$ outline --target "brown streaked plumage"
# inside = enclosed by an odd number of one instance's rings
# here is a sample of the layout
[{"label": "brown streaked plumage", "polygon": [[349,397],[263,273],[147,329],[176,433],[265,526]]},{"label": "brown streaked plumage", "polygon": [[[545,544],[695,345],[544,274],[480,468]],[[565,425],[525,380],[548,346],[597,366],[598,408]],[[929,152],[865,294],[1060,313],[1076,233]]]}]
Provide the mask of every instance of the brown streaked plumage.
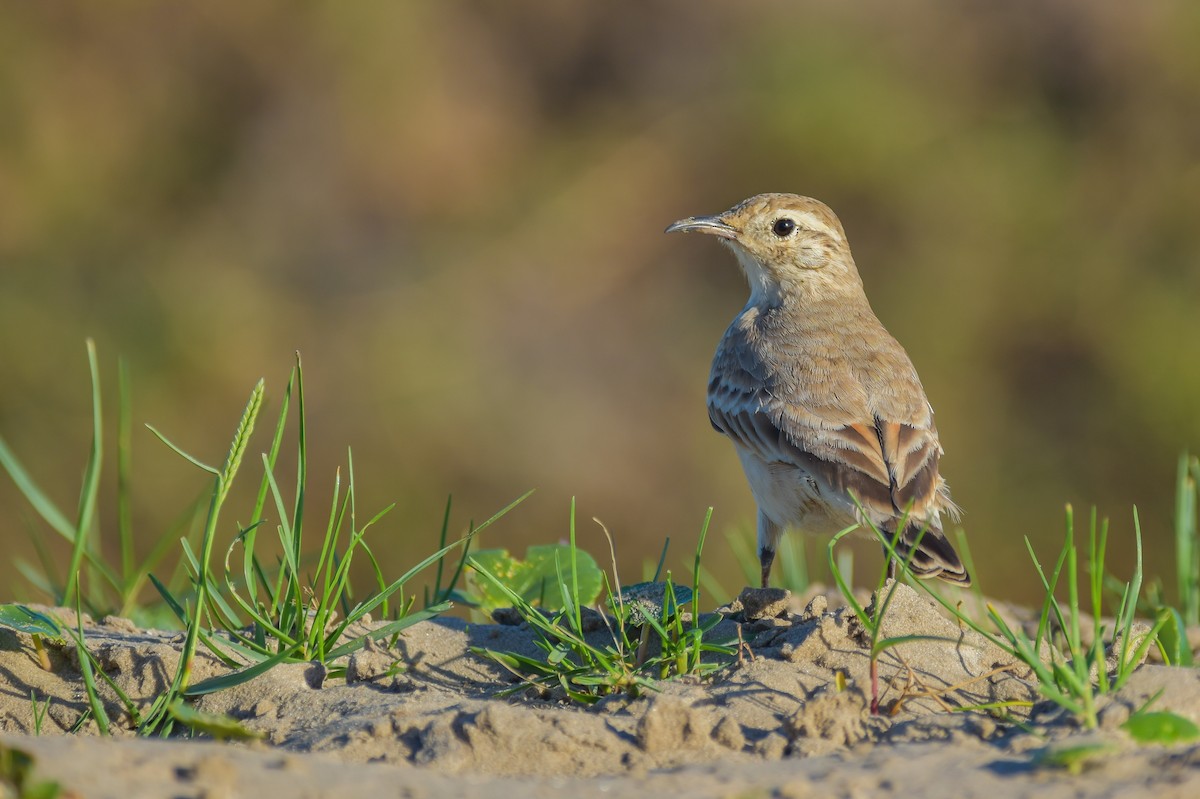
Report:
[{"label": "brown streaked plumage", "polygon": [[906,350],[885,330],[868,303],[840,221],[827,206],[817,200],[790,194],[763,194],[750,198],[719,215],[678,220],[666,230],[711,233],[733,251],[751,286],[750,301],[729,326],[715,354],[708,389],[708,410],[713,427],[733,440],[758,507],[758,541],[763,587],[767,586],[778,540],[784,528],[792,525],[809,532],[831,533],[863,521],[854,497],[870,523],[892,536],[903,519],[896,554],[909,557],[912,573],[968,586],[971,578],[941,529],[940,513],[958,514],[937,466],[942,452],[930,405]]}]

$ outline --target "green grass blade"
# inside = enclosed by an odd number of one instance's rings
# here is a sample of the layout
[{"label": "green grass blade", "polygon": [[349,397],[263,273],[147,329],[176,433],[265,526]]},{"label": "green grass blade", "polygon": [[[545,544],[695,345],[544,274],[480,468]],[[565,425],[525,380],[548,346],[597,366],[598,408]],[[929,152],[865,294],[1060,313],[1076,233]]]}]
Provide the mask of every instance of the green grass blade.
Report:
[{"label": "green grass blade", "polygon": [[452,608],[452,603],[444,602],[434,606],[408,614],[401,618],[384,625],[357,639],[332,649],[327,655],[327,659],[332,660],[352,653],[363,647],[367,639],[378,640],[393,635],[418,623],[432,618]]},{"label": "green grass blade", "polygon": [[171,611],[176,615],[180,622],[186,624],[187,619],[187,615],[183,606],[169,589],[155,576],[151,573],[149,580],[158,592]]},{"label": "green grass blade", "polygon": [[[433,581],[433,596],[426,595],[425,606],[431,606],[444,601],[455,595],[455,587],[462,577],[464,568],[466,569],[474,534],[474,529],[472,535],[462,549],[449,582],[443,588],[442,581],[443,562],[439,560],[437,574]],[[451,495],[446,495],[446,506],[442,518],[442,528],[438,536],[438,547],[444,547],[450,527],[450,517]]]},{"label": "green grass blade", "polygon": [[122,605],[122,609],[128,607],[127,597],[130,575],[135,571],[135,558],[131,495],[132,427],[132,414],[129,369],[124,359],[118,358],[118,421],[117,444],[117,520],[122,582],[125,587]]},{"label": "green grass blade", "polygon": [[254,740],[264,738],[266,733],[248,728],[236,720],[227,716],[202,712],[186,704],[179,698],[167,705],[167,712],[176,721],[186,726],[189,730],[207,735],[216,740]]},{"label": "green grass blade", "polygon": [[[350,521],[351,541],[357,529],[356,522],[355,500],[356,496],[352,454],[348,451],[348,486],[345,496],[339,496],[341,481],[341,467],[335,470],[335,483],[333,496],[330,505],[330,513],[317,564],[317,572],[324,572],[324,582],[327,587],[333,582],[336,572],[342,568],[342,561],[338,561],[337,542],[348,515]],[[346,552],[348,556],[354,549],[353,545],[348,544]],[[328,595],[323,598],[323,603],[328,603],[330,599]]]},{"label": "green grass blade", "polygon": [[[241,625],[237,615],[216,589],[216,582],[209,576],[204,594],[207,602],[206,607],[211,609],[221,627],[228,629],[235,629]],[[193,586],[198,586],[201,578],[202,567],[199,559],[192,550],[190,543],[185,540],[181,542],[182,555],[193,581]],[[216,607],[212,607],[215,601]]]},{"label": "green grass blade", "polygon": [[[978,575],[968,539],[963,530],[960,528],[956,530],[956,548],[969,575]],[[972,581],[971,591],[979,607],[983,607],[987,603],[981,586],[977,578]]]},{"label": "green grass blade", "polygon": [[[349,569],[353,552],[361,548],[368,552],[369,558],[374,564],[380,592],[386,591],[387,587],[380,570],[364,539],[366,532],[379,520],[394,508],[394,504],[388,506],[371,519],[360,529],[354,532],[348,544],[346,556],[338,563],[323,599],[323,604],[331,609],[337,605],[342,605],[346,622],[354,620],[345,598],[348,592]],[[386,598],[380,605],[386,617],[388,600]]]},{"label": "green grass blade", "polygon": [[699,606],[700,588],[701,562],[703,549],[709,529],[714,508],[710,506],[707,510],[703,521],[695,553],[692,572],[693,576],[692,595],[692,629],[698,629],[700,614]]},{"label": "green grass blade", "polygon": [[222,471],[216,478],[202,542],[202,553],[198,568],[198,573],[195,609],[187,624],[187,632],[178,668],[168,696],[182,695],[189,685],[192,663],[201,631],[200,618],[206,604],[210,580],[209,567],[220,511],[232,481],[236,476],[263,400],[264,381],[260,379],[254,388],[237,427]]},{"label": "green grass blade", "polygon": [[70,604],[73,595],[79,591],[80,568],[93,524],[99,486],[101,462],[103,449],[103,432],[99,374],[95,344],[93,340],[87,339],[87,349],[92,385],[92,418],[93,424],[92,439],[77,513],[74,536],[67,574],[68,580],[65,594],[60,600],[61,604]]},{"label": "green grass blade", "polygon": [[1090,517],[1089,532],[1089,575],[1091,587],[1091,595],[1093,622],[1097,623],[1102,616],[1102,601],[1104,578],[1104,565],[1106,561],[1106,550],[1108,530],[1108,520],[1104,519],[1098,526],[1097,521],[1097,509],[1093,506]]},{"label": "green grass blade", "polygon": [[218,475],[219,471],[216,468],[204,463],[188,453],[180,447],[175,444],[156,428],[149,424],[145,424],[146,428],[171,450],[181,457],[201,470],[213,475]]},{"label": "green grass blade", "polygon": [[649,582],[659,582],[669,549],[670,540],[669,536],[664,539],[664,544],[662,549],[653,574]]},{"label": "green grass blade", "polygon": [[[1034,641],[1035,651],[1040,651],[1041,643],[1048,640],[1050,616],[1053,612],[1060,629],[1066,631],[1066,623],[1058,603],[1054,595],[1061,573],[1067,561],[1069,548],[1074,545],[1069,534],[1068,539],[1060,553],[1051,578],[1047,577],[1028,537],[1025,537],[1026,548],[1044,589],[1045,594],[1039,618],[1039,623]],[[1068,506],[1068,515],[1071,507]]]},{"label": "green grass blade", "polygon": [[83,624],[83,615],[78,592],[75,597],[76,622],[77,626],[74,635],[80,669],[85,685],[85,690],[89,705],[101,735],[106,736],[110,734],[110,721],[98,693],[92,666],[91,653],[86,649]]},{"label": "green grass blade", "polygon": [[261,479],[256,501],[244,539],[243,577],[250,603],[257,604],[259,587],[271,594],[265,601],[268,607],[275,607],[278,600],[277,596],[271,592],[271,582],[262,578],[263,570],[255,555],[255,548],[258,526],[262,523],[264,510],[270,488],[269,476],[275,468],[282,444],[296,377],[294,366],[283,395],[270,447],[266,457],[267,470]]},{"label": "green grass blade", "polygon": [[[441,602],[443,593],[442,584],[444,563],[439,561],[436,569],[433,595],[432,600],[427,595],[425,605]],[[452,506],[452,495],[448,495],[439,536],[439,548],[445,547],[448,534],[450,517]],[[452,590],[452,587],[446,591]]]},{"label": "green grass blade", "polygon": [[1157,614],[1157,619],[1151,634],[1147,635],[1140,643],[1131,658],[1130,649],[1133,644],[1133,627],[1143,580],[1143,553],[1139,514],[1135,505],[1133,512],[1135,539],[1135,566],[1133,575],[1127,587],[1127,597],[1123,598],[1116,621],[1117,629],[1121,631],[1122,643],[1120,650],[1116,681],[1113,687],[1117,690],[1128,679],[1141,656],[1156,639],[1160,630],[1166,625],[1168,618],[1163,614]]},{"label": "green grass blade", "polygon": [[347,620],[357,620],[367,613],[372,612],[416,575],[443,556],[449,551],[465,542],[464,540],[449,545],[428,556],[404,573],[401,577],[394,581],[384,590],[360,604],[347,616]]},{"label": "green grass blade", "polygon": [[297,652],[300,647],[295,645],[252,665],[231,673],[199,682],[183,690],[181,694],[189,699],[241,685],[268,671],[277,665],[294,660]]},{"label": "green grass blade", "polygon": [[576,497],[571,497],[569,531],[569,547],[571,586],[570,603],[568,607],[574,618],[576,631],[582,631],[582,610],[579,597],[578,576],[578,567],[576,533]]},{"label": "green grass blade", "polygon": [[[334,582],[335,574],[349,574],[345,570],[349,565],[355,546],[353,529],[344,558],[339,560],[336,549],[341,528],[354,491],[352,479],[345,497],[341,496],[341,471],[339,467],[335,472],[334,489],[329,515],[315,569],[316,574],[320,575],[321,588],[309,634],[310,651],[316,650],[318,659],[324,662],[324,630],[332,610],[336,608],[338,599],[345,587],[344,580]],[[318,589],[317,583],[313,583],[314,590]]]},{"label": "green grass blade", "polygon": [[574,629],[547,618],[535,608],[518,593],[512,590],[508,585],[493,574],[475,559],[471,558],[468,563],[473,569],[505,595],[524,620],[537,632],[552,639],[570,643],[584,648],[594,655],[600,657],[601,653],[585,641]]},{"label": "green grass blade", "polygon": [[44,558],[41,570],[23,559],[16,559],[13,564],[17,570],[32,587],[49,597],[55,597],[60,590],[62,583],[52,572],[52,568],[48,567]]},{"label": "green grass blade", "polygon": [[299,351],[296,355],[297,431],[297,468],[295,500],[292,518],[293,544],[295,548],[294,559],[298,563],[302,554],[301,547],[307,480],[307,443],[306,416],[301,361]]},{"label": "green grass blade", "polygon": [[1160,608],[1159,613],[1165,615],[1166,619],[1158,637],[1158,641],[1168,665],[1189,667],[1195,665],[1192,653],[1187,638],[1187,625],[1178,609],[1170,607]]},{"label": "green grass blade", "polygon": [[43,493],[0,436],[0,464],[9,475],[20,492],[44,521],[53,529],[69,541],[74,541],[74,527],[51,500]]},{"label": "green grass blade", "polygon": [[859,525],[855,524],[842,530],[833,536],[827,546],[828,562],[831,573],[840,592],[855,615],[866,629],[872,629],[872,620],[854,596],[852,589],[844,577],[836,557],[836,545],[841,539],[858,529]]},{"label": "green grass blade", "polygon": [[1182,617],[1188,625],[1200,624],[1200,532],[1197,528],[1197,500],[1198,496],[1197,477],[1200,473],[1200,461],[1184,452],[1179,459],[1177,475],[1175,519],[1175,546],[1177,590]]},{"label": "green grass blade", "polygon": [[280,571],[276,585],[276,596],[281,604],[278,609],[282,610],[289,602],[294,602],[293,607],[303,607],[302,589],[299,580],[300,571],[298,559],[296,533],[291,524],[284,500],[266,455],[264,453],[263,462],[266,476],[269,482],[271,494],[280,520],[276,527],[278,533],[284,560],[284,568]]},{"label": "green grass blade", "polygon": [[[1073,525],[1073,513],[1068,509],[1068,555],[1067,564],[1069,626],[1066,631],[1068,636],[1068,647],[1072,655],[1083,652],[1080,622],[1080,608],[1078,584],[1078,553],[1074,544]],[[1081,683],[1088,678],[1088,665],[1087,658],[1073,657],[1072,660]]]}]

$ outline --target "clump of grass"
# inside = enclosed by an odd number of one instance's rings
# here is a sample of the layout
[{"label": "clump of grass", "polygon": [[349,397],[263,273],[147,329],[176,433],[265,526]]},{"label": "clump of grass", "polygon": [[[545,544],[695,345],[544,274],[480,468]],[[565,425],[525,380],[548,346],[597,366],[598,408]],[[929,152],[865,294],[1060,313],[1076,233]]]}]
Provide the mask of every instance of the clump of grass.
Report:
[{"label": "clump of grass", "polygon": [[[167,443],[188,460],[214,477],[201,546],[201,558],[192,564],[195,592],[190,609],[184,607],[159,581],[155,582],[164,598],[184,623],[187,631],[179,664],[168,690],[156,698],[140,728],[143,733],[159,732],[165,736],[173,729],[174,723],[169,711],[172,704],[184,696],[190,687],[193,662],[201,638],[214,651],[221,651],[203,629],[202,616],[209,606],[210,594],[215,595],[209,569],[220,514],[241,464],[263,400],[264,383],[261,379],[252,391],[236,430],[223,467],[219,470],[208,466]],[[278,655],[278,660],[290,656],[291,652],[286,650]],[[236,662],[224,655],[231,664]]]},{"label": "clump of grass", "polygon": [[[557,557],[553,590],[558,593],[560,609],[550,614],[539,608],[476,560],[470,563],[480,577],[508,600],[537,636],[537,644],[546,655],[541,659],[476,647],[471,651],[500,664],[521,678],[522,683],[505,693],[519,692],[530,685],[543,693],[558,688],[568,699],[590,705],[606,695],[622,692],[633,696],[654,688],[654,681],[685,675],[705,676],[721,666],[703,658],[705,654],[733,655],[733,647],[706,641],[706,636],[721,619],[716,616],[700,621],[698,583],[694,581],[691,590],[674,585],[669,572],[661,586],[661,603],[651,608],[634,598],[645,595],[644,586],[634,586],[622,592],[614,561],[612,582],[604,578],[605,605],[590,609],[581,599],[579,553],[576,542],[575,507],[572,500],[568,549]],[[585,624],[585,609],[608,634],[604,644],[591,643]],[[695,555],[693,574],[698,575],[700,559],[712,512],[708,509]],[[659,643],[657,654],[651,654],[651,637]],[[690,615],[684,610],[690,604]]]},{"label": "clump of grass", "polygon": [[[907,563],[903,564],[902,574],[927,593],[961,623],[974,630],[1027,666],[1035,677],[1039,694],[1070,713],[1085,728],[1097,728],[1100,699],[1120,689],[1128,680],[1166,623],[1163,613],[1146,629],[1137,625],[1135,616],[1143,586],[1141,532],[1136,508],[1134,514],[1136,558],[1132,577],[1122,585],[1111,631],[1105,623],[1103,598],[1108,523],[1099,523],[1094,509],[1090,517],[1086,548],[1082,560],[1077,546],[1073,508],[1066,507],[1066,539],[1052,570],[1046,571],[1027,538],[1026,547],[1045,593],[1035,634],[1031,637],[1020,628],[1009,625],[991,603],[986,604],[987,619],[979,622],[967,615],[959,604],[950,602],[927,582],[913,578]],[[1086,616],[1090,617],[1094,634],[1090,643],[1085,643],[1080,620]],[[894,548],[886,536],[879,537],[894,558]],[[1065,580],[1066,600],[1057,597]],[[1081,579],[1081,565],[1087,576]]]},{"label": "clump of grass", "polygon": [[[83,472],[83,483],[76,507],[68,512],[57,507],[0,437],[0,465],[48,528],[71,544],[67,569],[59,570],[42,542],[42,532],[30,530],[30,537],[41,563],[40,569],[20,559],[15,565],[28,582],[58,606],[71,606],[78,590],[85,609],[95,617],[106,615],[135,616],[144,615],[140,602],[151,573],[161,562],[180,535],[192,530],[204,506],[198,501],[187,508],[173,524],[156,537],[146,556],[137,558],[131,510],[132,485],[131,396],[127,367],[122,360],[118,365],[118,426],[116,448],[116,559],[110,563],[104,556],[97,512],[105,448],[98,360],[94,341],[86,341],[91,381],[92,439]],[[179,585],[182,576],[176,569],[171,585]]]},{"label": "clump of grass", "polygon": [[[190,601],[175,595],[155,579],[154,584],[187,629],[183,656],[170,690],[156,700],[142,725],[144,730],[169,731],[180,714],[171,710],[181,698],[191,698],[241,684],[283,661],[315,661],[327,666],[330,676],[339,676],[345,668],[333,662],[363,647],[367,639],[383,639],[451,607],[446,600],[414,612],[412,595],[404,599],[403,589],[410,580],[466,540],[448,543],[391,582],[385,582],[379,565],[364,536],[392,507],[386,508],[360,524],[357,507],[352,453],[348,455],[348,485],[343,493],[340,469],[335,476],[329,514],[319,532],[318,554],[311,572],[303,572],[308,508],[307,446],[302,369],[298,358],[284,395],[269,451],[262,456],[263,475],[252,515],[227,548],[220,572],[213,563],[218,517],[240,465],[262,405],[263,381],[254,388],[238,425],[224,465],[216,470],[157,435],[178,454],[213,477],[210,503],[199,554],[183,541],[185,560],[192,586]],[[297,413],[295,493],[289,502],[280,487],[275,471],[294,397]],[[192,685],[189,675],[199,642],[236,672]],[[350,567],[356,556],[367,558],[376,579],[376,588],[359,601],[353,598],[349,581]],[[273,566],[260,557],[258,533],[264,528],[268,498],[278,520],[274,526],[279,557]],[[377,611],[392,620],[363,634],[347,638],[350,627]],[[528,493],[473,530],[485,529],[522,501]],[[393,609],[388,606],[392,596],[400,597]],[[241,549],[241,564],[236,564],[235,551]]]},{"label": "clump of grass", "polygon": [[[1073,508],[1066,506],[1066,537],[1053,571],[1048,574],[1027,539],[1025,543],[1045,593],[1037,630],[1033,639],[1007,624],[990,604],[987,615],[1010,650],[1035,672],[1040,694],[1073,714],[1088,729],[1098,726],[1098,699],[1122,688],[1154,642],[1166,619],[1160,616],[1148,630],[1135,629],[1136,611],[1143,583],[1141,530],[1136,508],[1133,515],[1136,550],[1134,573],[1123,585],[1111,630],[1107,629],[1103,613],[1103,586],[1108,527],[1107,520],[1098,524],[1095,509],[1090,515],[1086,556],[1087,578],[1082,596],[1080,588],[1080,553],[1076,544]],[[1090,615],[1093,631],[1091,645],[1083,643],[1080,621],[1085,615]],[[1055,594],[1064,575],[1068,586],[1065,605]],[[1050,634],[1052,622],[1062,633],[1060,646],[1055,646]]]},{"label": "clump of grass", "polygon": [[[180,524],[164,533],[146,559],[135,559],[129,509],[130,421],[127,374],[122,365],[117,463],[119,567],[112,567],[102,558],[96,516],[103,448],[101,399],[95,345],[87,342],[92,381],[93,437],[79,503],[72,522],[47,497],[1,440],[0,462],[41,518],[71,543],[70,563],[60,579],[50,558],[43,556],[44,575],[28,567],[26,574],[58,604],[75,604],[77,621],[73,627],[21,605],[0,605],[0,625],[30,633],[43,669],[51,666],[42,641],[74,640],[89,706],[77,727],[92,718],[104,734],[112,725],[99,694],[100,681],[108,683],[142,734],[169,733],[177,721],[194,724],[182,700],[243,683],[283,661],[318,661],[335,677],[345,668],[334,662],[363,646],[368,638],[385,638],[450,607],[449,596],[466,560],[461,559],[448,587],[440,586],[444,557],[457,546],[466,549],[470,536],[493,523],[529,495],[524,495],[463,538],[447,543],[449,504],[443,526],[441,547],[395,580],[387,582],[364,534],[392,508],[388,507],[361,523],[358,513],[352,452],[347,455],[347,485],[343,491],[341,469],[336,472],[328,517],[320,527],[309,516],[307,444],[302,368],[298,357],[284,394],[269,451],[262,456],[263,474],[254,508],[226,550],[222,569],[214,563],[221,514],[244,461],[265,397],[261,379],[251,393],[220,469],[183,451],[151,427],[165,444],[212,479],[196,508],[207,508],[201,517],[191,510]],[[84,607],[94,614],[137,612],[141,587],[152,582],[172,614],[186,629],[182,655],[169,687],[143,714],[100,667],[87,648],[82,623]],[[291,479],[295,494],[288,498],[277,479],[277,465],[293,403],[296,415],[296,470]],[[200,531],[198,543],[191,535],[180,535],[182,580],[161,580],[150,573],[172,539],[188,525]],[[435,562],[439,566],[433,601],[417,612],[403,590],[416,574]],[[219,678],[193,684],[192,669],[200,644],[235,671]],[[350,585],[350,568],[356,558],[366,558],[375,576],[375,589],[356,600]],[[368,632],[350,636],[350,627],[374,612],[391,621]],[[308,558],[305,528],[320,529],[315,563]],[[259,531],[274,528],[271,556],[264,554]],[[265,520],[272,510],[277,521],[269,526]]]},{"label": "clump of grass", "polygon": [[[1123,688],[1152,645],[1158,644],[1169,621],[1181,615],[1172,609],[1159,608],[1151,623],[1137,622],[1137,609],[1144,606],[1141,528],[1136,508],[1133,514],[1136,555],[1133,573],[1128,581],[1108,580],[1115,583],[1117,601],[1110,625],[1105,614],[1106,560],[1109,522],[1098,520],[1095,508],[1090,514],[1085,551],[1076,544],[1074,511],[1067,505],[1065,542],[1052,569],[1047,571],[1026,537],[1026,547],[1044,592],[1036,632],[1031,636],[1007,623],[976,585],[975,592],[987,614],[983,621],[968,616],[960,602],[951,602],[928,581],[914,578],[908,560],[897,556],[896,539],[867,524],[889,557],[899,565],[901,576],[927,593],[964,626],[969,627],[1031,669],[1041,696],[1070,713],[1083,727],[1097,728],[1102,699]],[[858,603],[833,558],[836,542],[858,528],[852,527],[837,534],[829,544],[830,567],[840,591],[869,636],[872,688],[871,711],[878,712],[877,657],[891,646],[927,636],[880,637],[883,618],[898,582],[886,586],[886,571],[878,583],[875,602],[867,609]],[[1187,720],[1170,713],[1151,713],[1144,707],[1130,719],[1129,733],[1139,741],[1183,739],[1193,729]],[[1178,517],[1194,514],[1195,507],[1180,501]],[[1093,636],[1086,643],[1081,621],[1089,617]],[[960,548],[970,566],[970,553],[960,535]],[[1184,483],[1181,465],[1180,489],[1195,490]],[[1066,599],[1058,598],[1065,585]]]}]

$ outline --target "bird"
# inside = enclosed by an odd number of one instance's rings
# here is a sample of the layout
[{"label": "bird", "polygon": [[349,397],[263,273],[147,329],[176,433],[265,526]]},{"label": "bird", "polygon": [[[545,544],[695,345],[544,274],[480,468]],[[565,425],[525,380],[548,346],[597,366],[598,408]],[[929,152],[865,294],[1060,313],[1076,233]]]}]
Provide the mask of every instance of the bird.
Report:
[{"label": "bird", "polygon": [[832,534],[857,524],[866,531],[868,523],[893,543],[894,554],[884,545],[890,577],[896,577],[899,557],[917,578],[936,578],[965,587],[972,583],[968,571],[942,530],[942,513],[956,520],[960,514],[938,469],[942,449],[931,406],[908,354],[878,319],[868,301],[841,222],[828,206],[816,199],[784,192],[755,195],[716,215],[687,217],[670,224],[665,232],[709,233],[732,251],[750,286],[749,300],[728,327],[716,350],[708,382],[707,407],[712,427],[732,440],[757,506],[757,542],[762,588],[768,588],[771,569],[783,530],[794,527],[811,534]]}]

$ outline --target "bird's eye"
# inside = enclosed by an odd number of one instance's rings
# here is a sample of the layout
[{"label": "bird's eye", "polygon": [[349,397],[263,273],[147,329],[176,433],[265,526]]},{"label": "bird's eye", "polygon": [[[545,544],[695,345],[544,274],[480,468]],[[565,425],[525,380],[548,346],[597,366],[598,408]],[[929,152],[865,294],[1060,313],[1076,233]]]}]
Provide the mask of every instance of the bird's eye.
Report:
[{"label": "bird's eye", "polygon": [[773,224],[772,229],[774,234],[781,238],[785,238],[791,234],[796,228],[796,222],[790,218],[784,217],[776,220]]}]

